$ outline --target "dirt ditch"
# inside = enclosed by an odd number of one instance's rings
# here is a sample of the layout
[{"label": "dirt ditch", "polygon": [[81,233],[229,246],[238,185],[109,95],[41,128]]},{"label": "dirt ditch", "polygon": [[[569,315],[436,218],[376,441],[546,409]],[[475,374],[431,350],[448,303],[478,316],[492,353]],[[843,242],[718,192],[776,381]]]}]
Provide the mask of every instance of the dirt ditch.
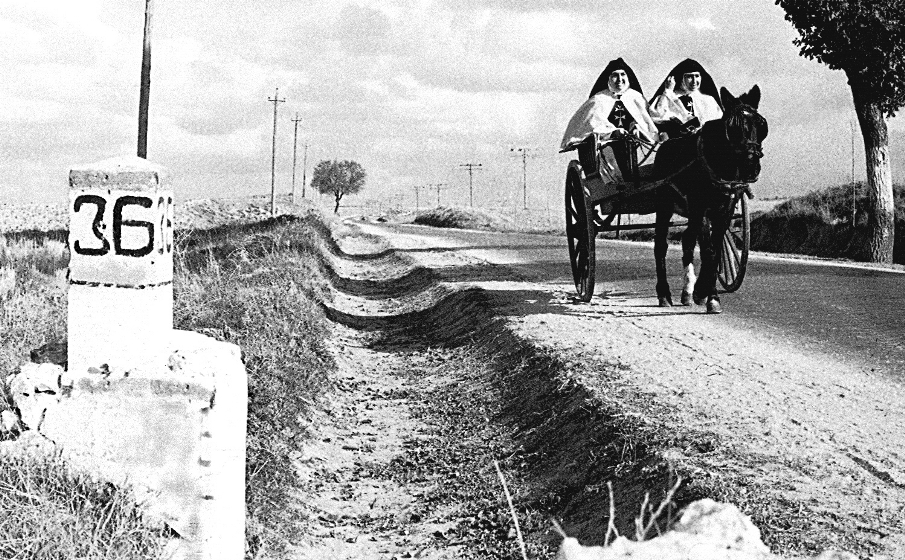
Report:
[{"label": "dirt ditch", "polygon": [[[306,482],[299,494],[309,514],[305,544],[298,549],[298,558],[521,558],[516,532],[493,462],[498,460],[512,494],[530,558],[552,558],[559,543],[551,518],[585,544],[603,544],[610,514],[609,482],[613,489],[616,528],[622,535],[650,537],[665,528],[680,507],[703,496],[734,503],[754,519],[774,553],[815,553],[831,546],[869,555],[878,545],[841,529],[831,512],[818,516],[805,501],[786,498],[752,476],[718,467],[733,451],[716,433],[683,428],[669,408],[632,385],[618,362],[572,363],[515,335],[494,313],[495,302],[479,289],[456,290],[437,284],[438,275],[366,237],[346,236],[325,263],[336,294],[325,310],[337,326],[331,345],[340,370],[336,391],[311,426],[315,435],[297,466]],[[678,490],[649,535],[636,535],[635,523],[646,497],[656,506],[679,480]],[[607,390],[589,390],[588,378]]]}]

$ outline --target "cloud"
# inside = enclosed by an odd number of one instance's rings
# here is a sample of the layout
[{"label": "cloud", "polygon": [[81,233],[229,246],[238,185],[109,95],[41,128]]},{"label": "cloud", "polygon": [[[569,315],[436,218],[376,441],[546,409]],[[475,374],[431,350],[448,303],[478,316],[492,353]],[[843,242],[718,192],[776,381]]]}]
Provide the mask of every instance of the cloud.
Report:
[{"label": "cloud", "polygon": [[711,22],[710,18],[704,17],[699,18],[692,18],[687,20],[688,25],[695,29],[700,30],[704,30],[711,31],[717,29],[715,25]]},{"label": "cloud", "polygon": [[[763,91],[762,111],[772,125],[764,176],[758,188],[794,189],[818,180],[829,181],[851,165],[820,165],[821,153],[844,159],[840,146],[848,144],[852,97],[842,74],[800,57],[792,42],[797,34],[774,4],[705,0],[701,2],[586,0],[565,3],[546,0],[269,0],[264,4],[237,0],[157,2],[154,25],[149,153],[157,162],[170,167],[190,192],[242,192],[269,187],[273,105],[267,102],[276,87],[287,101],[278,108],[277,170],[285,174],[291,157],[292,115],[300,114],[299,141],[310,144],[309,159],[356,159],[365,165],[373,181],[389,188],[423,176],[435,182],[463,182],[464,173],[456,165],[471,158],[483,162],[481,185],[518,188],[521,168],[508,151],[511,146],[533,146],[549,151],[549,158],[529,163],[529,179],[560,196],[565,157],[555,153],[564,126],[608,61],[621,55],[631,64],[649,95],[678,61],[689,56],[700,61],[721,85],[738,95],[757,82]],[[23,173],[32,192],[65,179],[66,165],[134,151],[144,4],[107,0],[6,0],[0,20],[0,150],[0,188],[20,187]],[[905,130],[901,117],[890,122],[891,131]]]},{"label": "cloud", "polygon": [[337,38],[344,49],[357,54],[373,54],[390,51],[391,47],[388,43],[390,38],[391,26],[389,19],[381,10],[355,4],[349,4],[344,7],[337,16],[336,23],[334,27]]}]

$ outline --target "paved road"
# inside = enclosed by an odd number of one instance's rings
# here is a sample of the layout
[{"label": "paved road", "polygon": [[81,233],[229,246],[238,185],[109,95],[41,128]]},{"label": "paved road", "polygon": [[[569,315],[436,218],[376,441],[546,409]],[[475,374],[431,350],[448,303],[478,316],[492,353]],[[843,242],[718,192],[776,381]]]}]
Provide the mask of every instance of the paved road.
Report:
[{"label": "paved road", "polygon": [[[724,314],[720,319],[747,324],[781,338],[794,336],[798,345],[843,361],[858,361],[905,383],[905,273],[817,261],[775,258],[752,253],[744,283],[738,292],[722,296]],[[489,263],[503,265],[466,272],[475,280],[518,280],[561,283],[566,291],[572,283],[565,237],[561,236],[493,233],[382,224],[386,229],[434,238],[431,245],[457,251],[480,249]],[[595,298],[616,294],[648,298],[651,306],[655,305],[655,269],[651,244],[621,242],[597,238],[597,284]],[[677,302],[681,284],[681,248],[671,245],[668,262],[674,298]],[[676,307],[676,313],[703,312],[702,307],[688,308]],[[534,294],[523,294],[527,300]]]}]

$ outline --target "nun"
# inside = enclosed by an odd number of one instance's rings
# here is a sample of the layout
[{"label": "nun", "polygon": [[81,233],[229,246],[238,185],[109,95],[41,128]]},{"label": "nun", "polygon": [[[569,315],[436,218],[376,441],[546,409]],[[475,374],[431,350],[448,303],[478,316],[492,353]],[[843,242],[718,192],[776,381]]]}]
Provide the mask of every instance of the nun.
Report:
[{"label": "nun", "polygon": [[722,117],[723,112],[716,86],[712,78],[696,60],[685,59],[673,68],[654,95],[650,103],[650,113],[659,129],[673,137],[693,133],[705,123]]},{"label": "nun", "polygon": [[604,142],[618,139],[625,135],[630,134],[650,142],[655,142],[658,138],[658,130],[650,115],[647,102],[635,74],[621,57],[609,62],[593,86],[589,97],[578,109],[569,122],[560,146],[562,151],[568,151],[595,133],[599,134],[599,139]]}]

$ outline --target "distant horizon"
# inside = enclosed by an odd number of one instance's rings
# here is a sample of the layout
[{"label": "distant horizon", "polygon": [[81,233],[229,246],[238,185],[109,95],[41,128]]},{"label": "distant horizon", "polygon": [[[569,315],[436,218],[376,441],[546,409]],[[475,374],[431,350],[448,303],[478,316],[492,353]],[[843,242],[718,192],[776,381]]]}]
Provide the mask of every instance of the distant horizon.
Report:
[{"label": "distant horizon", "polygon": [[[758,197],[787,197],[851,181],[851,126],[855,126],[855,180],[865,180],[863,146],[844,73],[800,57],[792,41],[798,35],[773,2],[736,4],[706,0],[692,6],[646,0],[627,6],[581,0],[560,8],[550,1],[462,0],[268,1],[264,7],[233,0],[180,3],[163,0],[155,5],[148,149],[149,160],[171,169],[173,190],[190,199],[269,194],[274,89],[288,100],[279,106],[276,189],[289,192],[292,172],[293,118],[298,112],[297,191],[301,190],[303,146],[308,143],[307,180],[320,159],[354,159],[369,173],[364,196],[414,205],[416,186],[446,184],[443,199],[462,205],[468,204],[468,176],[461,163],[482,163],[473,178],[476,205],[517,207],[523,198],[521,148],[529,148],[526,174],[528,204],[536,208],[561,207],[566,164],[573,155],[556,152],[565,126],[608,60],[621,56],[634,68],[646,95],[651,95],[673,65],[687,56],[699,60],[720,85],[739,95],[757,83],[763,92],[760,110],[770,122],[761,178],[752,188]],[[112,0],[8,0],[0,17],[0,67],[7,78],[0,89],[0,201],[65,201],[69,167],[135,153],[144,2],[126,4]],[[905,182],[905,120],[900,116],[888,121],[894,184]]]}]

